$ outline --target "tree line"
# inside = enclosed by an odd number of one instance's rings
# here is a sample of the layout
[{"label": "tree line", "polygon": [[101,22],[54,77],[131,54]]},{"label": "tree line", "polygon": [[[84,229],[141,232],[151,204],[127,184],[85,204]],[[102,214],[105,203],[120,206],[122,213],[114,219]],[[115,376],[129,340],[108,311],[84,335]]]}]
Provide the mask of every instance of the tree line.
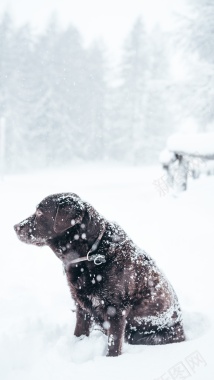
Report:
[{"label": "tree line", "polygon": [[101,42],[95,42],[86,48],[79,32],[72,24],[65,29],[61,29],[53,18],[43,33],[35,35],[28,24],[18,28],[13,25],[10,15],[7,13],[1,16],[0,25],[0,121],[4,120],[5,128],[4,138],[5,150],[4,164],[7,171],[24,170],[31,168],[54,167],[85,160],[90,161],[114,160],[132,163],[152,163],[157,162],[159,151],[164,148],[166,138],[175,131],[178,117],[186,108],[176,100],[182,91],[173,82],[170,63],[173,52],[171,48],[169,35],[163,32],[157,27],[149,33],[145,29],[141,18],[137,19],[125,41],[122,55],[117,67],[111,68],[109,55]]}]

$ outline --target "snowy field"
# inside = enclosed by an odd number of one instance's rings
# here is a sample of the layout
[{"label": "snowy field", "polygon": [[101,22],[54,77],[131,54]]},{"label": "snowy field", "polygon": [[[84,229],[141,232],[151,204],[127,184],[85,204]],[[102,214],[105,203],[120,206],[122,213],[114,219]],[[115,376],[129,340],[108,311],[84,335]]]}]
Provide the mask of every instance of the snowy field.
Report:
[{"label": "snowy field", "polygon": [[[159,168],[107,166],[93,166],[87,165],[60,172],[45,172],[32,175],[6,177],[0,184],[0,211],[1,250],[0,257],[0,380],[29,380],[114,379],[171,380],[175,379],[214,380],[213,344],[214,338],[214,308],[213,304],[214,258],[214,177],[203,177],[196,181],[190,181],[188,191],[175,198],[166,190],[162,197],[152,183],[163,175]],[[107,341],[100,331],[94,331],[89,338],[78,339],[73,337],[75,321],[74,304],[72,303],[61,264],[49,248],[41,248],[25,245],[18,240],[13,229],[13,225],[33,213],[38,202],[51,193],[68,191],[75,192],[90,203],[107,218],[118,222],[129,234],[138,245],[147,250],[164,272],[175,288],[183,311],[187,341],[179,344],[160,346],[131,346],[124,343],[122,356],[115,358],[106,358]]]}]

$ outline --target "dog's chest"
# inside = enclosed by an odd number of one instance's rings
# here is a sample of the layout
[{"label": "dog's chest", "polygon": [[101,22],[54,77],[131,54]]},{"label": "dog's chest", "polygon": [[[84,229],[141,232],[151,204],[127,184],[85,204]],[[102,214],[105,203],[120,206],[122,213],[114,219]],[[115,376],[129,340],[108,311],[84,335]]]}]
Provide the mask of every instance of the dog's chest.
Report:
[{"label": "dog's chest", "polygon": [[71,271],[68,275],[68,281],[73,290],[72,292],[76,299],[80,298],[81,300],[85,299],[86,301],[90,301],[90,302],[94,308],[101,304],[102,297],[104,296],[105,290],[105,280],[103,274],[101,270],[90,271],[86,268],[82,267]]}]

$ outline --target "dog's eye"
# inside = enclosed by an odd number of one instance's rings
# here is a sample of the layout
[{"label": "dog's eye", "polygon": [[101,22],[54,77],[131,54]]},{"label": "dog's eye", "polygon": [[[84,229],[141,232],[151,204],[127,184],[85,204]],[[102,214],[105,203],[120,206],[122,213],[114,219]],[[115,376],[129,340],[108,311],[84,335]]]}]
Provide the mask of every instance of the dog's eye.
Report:
[{"label": "dog's eye", "polygon": [[36,209],[36,216],[41,217],[39,216],[43,215],[43,212],[42,211],[38,209],[37,211]]}]

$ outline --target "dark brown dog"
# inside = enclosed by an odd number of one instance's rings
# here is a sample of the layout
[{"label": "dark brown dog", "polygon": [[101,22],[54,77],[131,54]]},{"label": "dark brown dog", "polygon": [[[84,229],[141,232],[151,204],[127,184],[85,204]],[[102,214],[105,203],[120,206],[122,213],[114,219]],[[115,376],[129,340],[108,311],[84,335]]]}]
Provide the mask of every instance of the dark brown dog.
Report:
[{"label": "dark brown dog", "polygon": [[74,334],[78,337],[82,335],[89,335],[92,322],[99,324],[108,336],[108,356],[118,356],[121,352],[123,337],[131,344],[166,344],[185,340],[180,309],[176,295],[172,287],[157,267],[152,259],[143,251],[139,249],[119,226],[106,220],[90,205],[79,198],[75,193],[64,193],[49,196],[39,204],[34,214],[14,227],[21,241],[39,246],[48,245],[63,263],[72,296],[77,306],[76,316],[77,320]]}]

